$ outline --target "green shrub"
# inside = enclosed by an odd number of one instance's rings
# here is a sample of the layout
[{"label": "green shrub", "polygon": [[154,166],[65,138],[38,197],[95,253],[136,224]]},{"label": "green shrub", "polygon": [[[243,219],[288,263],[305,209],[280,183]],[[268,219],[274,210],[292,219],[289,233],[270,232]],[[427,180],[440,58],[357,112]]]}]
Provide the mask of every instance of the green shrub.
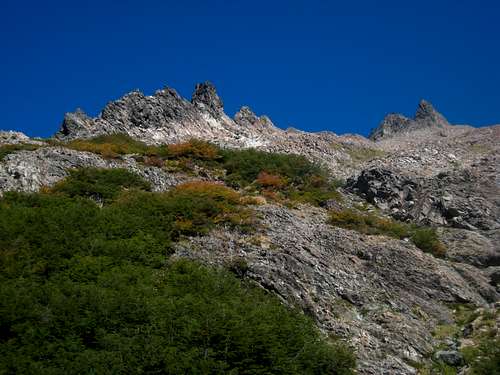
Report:
[{"label": "green shrub", "polygon": [[260,289],[239,281],[227,271],[210,269],[189,261],[177,261],[161,271],[155,271],[141,265],[115,264],[104,258],[77,258],[68,265],[67,270],[41,283],[35,279],[2,280],[0,287],[0,312],[3,334],[0,344],[0,373],[72,374],[93,373],[124,373],[129,374],[152,373],[184,374],[201,373],[276,374],[353,374],[354,359],[351,351],[339,343],[330,344],[320,334],[312,321],[299,312],[285,308],[278,300]]},{"label": "green shrub", "polygon": [[318,206],[329,200],[335,200],[339,202],[343,200],[342,195],[337,191],[335,187],[328,188],[326,187],[324,188],[318,188],[296,189],[292,189],[288,192],[288,196],[292,201],[312,204]]},{"label": "green shrub", "polygon": [[470,367],[469,373],[473,375],[500,375],[500,340],[497,336],[492,338],[483,338],[477,347],[471,347],[462,349],[462,353],[466,362]]},{"label": "green shrub", "polygon": [[331,181],[326,170],[320,166],[307,160],[306,157],[290,154],[271,153],[250,149],[244,150],[222,150],[222,167],[227,171],[226,182],[233,186],[244,188],[253,185],[262,190],[266,190],[264,195],[270,198],[283,199],[319,205],[329,199],[341,200],[341,195],[336,190],[340,184],[338,180]]},{"label": "green shrub", "polygon": [[[213,269],[188,261],[167,262],[171,244],[182,232],[178,227],[178,220],[192,220],[188,233],[199,233],[220,222],[235,224],[235,217],[244,201],[235,191],[217,184],[199,183],[186,184],[164,194],[133,189],[122,191],[101,208],[94,201],[81,197],[96,189],[90,182],[91,189],[60,190],[58,194],[33,194],[7,193],[0,200],[0,360],[0,373],[53,374],[91,374],[95,373],[148,374],[158,373],[177,374],[354,374],[353,352],[339,342],[327,340],[320,334],[312,321],[300,312],[286,308],[278,300],[261,289],[239,280],[228,271]],[[92,183],[101,184],[103,180],[96,178]],[[119,178],[116,186],[124,186]]]},{"label": "green shrub", "polygon": [[281,176],[287,179],[290,184],[301,185],[307,183],[309,179],[316,176],[325,177],[326,172],[319,166],[308,161],[305,157],[291,154],[270,153],[253,149],[246,149],[242,150],[221,150],[223,159],[222,164],[227,171],[227,181],[237,186],[243,187],[253,183],[261,172]]},{"label": "green shrub", "polygon": [[215,225],[220,223],[224,223],[239,227],[244,230],[250,230],[253,222],[253,212],[240,206],[247,203],[237,192],[223,185],[215,183],[200,181],[194,181],[179,185],[166,194],[170,202],[169,208],[175,217],[175,228],[178,233],[186,235],[201,233],[205,233]]},{"label": "green shrub", "polygon": [[71,197],[79,196],[91,198],[108,203],[117,197],[118,194],[124,189],[128,189],[132,188],[150,190],[150,184],[134,173],[124,169],[109,169],[85,168],[70,171],[69,177],[56,184],[51,190],[53,192],[63,193]]},{"label": "green shrub", "polygon": [[434,228],[418,228],[414,230],[411,239],[415,245],[424,251],[431,253],[439,257],[443,257],[446,253],[446,249],[444,245],[440,242],[436,232]]},{"label": "green shrub", "polygon": [[[49,274],[64,266],[64,260],[74,254],[108,256],[133,262],[138,261],[144,264],[162,264],[171,249],[171,243],[183,235],[196,235],[205,233],[218,224],[227,224],[248,230],[253,222],[253,212],[243,206],[249,202],[244,201],[237,192],[221,185],[201,182],[182,185],[166,193],[153,193],[137,189],[141,184],[135,185],[135,189],[122,190],[124,181],[131,182],[120,173],[110,184],[110,176],[115,178],[120,170],[77,170],[55,190],[58,194],[31,194],[7,193],[0,203],[0,238],[1,262],[16,275],[23,260],[27,262],[22,272],[31,272],[42,275]],[[82,197],[93,196],[97,192],[106,198],[106,204],[101,208],[93,201]],[[30,258],[36,253],[39,260],[37,264]],[[99,177],[92,179],[88,178],[88,172],[93,177]]]},{"label": "green shrub", "polygon": [[149,146],[124,134],[112,134],[85,140],[75,140],[62,145],[76,150],[94,152],[106,158],[115,158],[123,154],[138,154],[137,160],[146,165],[169,169],[173,171],[197,174],[199,170],[210,170],[219,175],[223,175],[226,183],[235,188],[245,189],[250,187],[259,191],[268,197],[280,200],[288,200],[319,205],[330,199],[341,200],[341,195],[336,190],[344,182],[330,179],[326,170],[320,166],[309,161],[304,156],[266,152],[253,149],[223,149],[209,142],[193,139],[182,143],[157,146]]},{"label": "green shrub", "polygon": [[399,239],[410,238],[417,247],[438,257],[444,256],[446,252],[446,248],[439,240],[436,232],[434,228],[418,227],[386,218],[382,218],[372,213],[363,213],[350,209],[338,211],[331,211],[329,219],[329,223],[333,225],[348,229],[355,230],[361,233],[373,235],[385,235]]}]

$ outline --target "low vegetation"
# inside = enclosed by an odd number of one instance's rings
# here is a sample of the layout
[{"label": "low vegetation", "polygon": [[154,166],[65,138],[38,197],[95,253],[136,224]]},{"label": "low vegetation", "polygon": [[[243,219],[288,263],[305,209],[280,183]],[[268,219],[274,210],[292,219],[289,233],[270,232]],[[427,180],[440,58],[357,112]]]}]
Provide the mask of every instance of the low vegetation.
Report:
[{"label": "low vegetation", "polygon": [[[84,170],[72,172],[67,180],[53,188],[37,194],[7,193],[0,200],[0,364],[0,373],[47,374],[151,374],[156,373],[179,374],[353,374],[354,362],[352,351],[335,340],[323,338],[310,319],[298,311],[284,307],[277,299],[228,271],[207,267],[191,261],[169,259],[173,243],[182,236],[202,234],[215,225],[232,225],[244,228],[253,218],[244,198],[236,191],[218,184],[197,182],[181,185],[166,193],[151,193],[146,183],[122,170]],[[101,206],[95,202],[96,195],[101,197]]]},{"label": "low vegetation", "polygon": [[17,151],[27,150],[28,151],[32,151],[38,149],[41,145],[22,143],[18,143],[20,144],[12,144],[0,145],[0,161],[2,160],[8,155]]},{"label": "low vegetation", "polygon": [[422,227],[400,222],[387,218],[383,218],[371,213],[364,213],[351,209],[336,211],[331,211],[329,220],[330,224],[344,228],[354,230],[364,234],[377,235],[386,235],[395,238],[402,239],[409,238],[417,247],[438,257],[444,256],[447,250],[440,241],[434,228]]},{"label": "low vegetation", "polygon": [[363,147],[347,144],[333,143],[331,146],[333,149],[341,151],[349,155],[353,163],[360,163],[369,161],[386,156],[388,152],[381,150],[368,147]]},{"label": "low vegetation", "polygon": [[330,179],[326,170],[319,165],[311,162],[302,156],[287,154],[271,153],[250,149],[245,150],[222,150],[222,167],[227,171],[226,182],[232,186],[240,188],[246,188],[253,187],[268,197],[277,199],[308,203],[318,205],[330,199],[341,200],[341,196],[337,189],[343,182]]},{"label": "low vegetation", "polygon": [[210,143],[198,140],[193,140],[177,144],[154,146],[149,146],[126,135],[120,134],[95,137],[87,140],[74,140],[63,146],[82,151],[87,151],[99,154],[106,158],[115,158],[125,154],[135,154],[138,161],[150,166],[164,168],[173,172],[178,171],[194,174],[200,169],[211,171],[221,176],[228,185],[234,188],[261,193],[268,198],[285,202],[301,202],[319,205],[330,199],[340,200],[341,196],[336,190],[343,182],[332,180],[328,175],[327,171],[319,165],[308,161],[305,157],[296,155],[264,152],[253,149],[240,150],[230,149],[223,149]]},{"label": "low vegetation", "polygon": [[75,140],[62,144],[65,147],[81,151],[85,151],[99,154],[105,158],[115,158],[121,155],[128,154],[146,154],[154,148],[134,139],[127,135],[123,134],[113,134],[111,135],[104,135],[89,139],[82,139]]},{"label": "low vegetation", "polygon": [[[438,342],[436,350],[447,349],[446,343],[451,340],[460,343],[462,343],[459,350],[463,357],[463,362],[461,366],[466,366],[468,369],[466,373],[473,375],[489,375],[500,374],[500,337],[497,325],[498,311],[494,309],[482,308],[476,308],[475,306],[466,304],[456,304],[450,306],[454,314],[454,324],[439,325],[435,328],[433,335]],[[423,367],[420,373],[423,374],[442,373],[455,375],[459,372],[457,368],[434,360],[430,367]]]},{"label": "low vegetation", "polygon": [[71,197],[84,197],[91,198],[99,202],[109,203],[117,197],[122,190],[132,188],[146,190],[150,190],[150,184],[146,182],[136,174],[124,169],[109,169],[105,170],[96,168],[88,168],[84,169],[71,170],[69,177],[56,184],[51,190],[53,192],[62,193]]}]

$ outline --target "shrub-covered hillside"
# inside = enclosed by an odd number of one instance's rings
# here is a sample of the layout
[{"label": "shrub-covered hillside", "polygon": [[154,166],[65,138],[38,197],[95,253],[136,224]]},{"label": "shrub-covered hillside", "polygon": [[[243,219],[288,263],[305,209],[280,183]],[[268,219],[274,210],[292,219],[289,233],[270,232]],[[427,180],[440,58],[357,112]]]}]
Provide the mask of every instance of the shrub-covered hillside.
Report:
[{"label": "shrub-covered hillside", "polygon": [[134,154],[137,160],[145,164],[165,169],[171,172],[182,172],[190,174],[195,174],[201,170],[218,177],[232,187],[260,193],[271,199],[289,203],[304,202],[319,205],[330,199],[340,199],[340,194],[335,190],[342,182],[330,179],[327,172],[321,165],[308,161],[305,157],[292,154],[271,153],[252,149],[223,149],[213,144],[198,140],[191,140],[185,143],[155,146],[150,146],[122,134],[100,136],[92,139],[71,141],[62,145],[81,151],[89,151],[110,159],[117,158],[125,154]]},{"label": "shrub-covered hillside", "polygon": [[0,374],[349,374],[353,373],[354,358],[350,349],[333,339],[323,337],[309,318],[297,311],[283,306],[276,298],[226,270],[209,268],[191,261],[169,260],[173,243],[186,235],[199,235],[218,225],[228,225],[250,231],[254,216],[248,200],[230,188],[215,183],[195,182],[182,185],[166,193],[151,193],[147,183],[125,170],[86,169],[72,172],[69,177],[52,188],[36,194],[7,193],[0,201],[0,366]]}]

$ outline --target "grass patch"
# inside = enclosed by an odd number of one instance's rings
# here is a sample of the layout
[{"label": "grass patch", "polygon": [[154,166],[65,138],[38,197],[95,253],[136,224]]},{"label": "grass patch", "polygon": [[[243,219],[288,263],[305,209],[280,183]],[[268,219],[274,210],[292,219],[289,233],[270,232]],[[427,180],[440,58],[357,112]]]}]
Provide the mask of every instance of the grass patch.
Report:
[{"label": "grass patch", "polygon": [[353,161],[358,162],[364,162],[383,157],[387,155],[385,151],[369,148],[360,148],[348,147],[346,150],[349,155]]},{"label": "grass patch", "polygon": [[492,151],[492,149],[490,146],[478,143],[474,143],[469,146],[470,151],[476,153],[483,154],[488,153]]},{"label": "grass patch", "polygon": [[153,155],[161,152],[161,149],[155,146],[148,146],[143,142],[136,140],[125,134],[113,134],[111,135],[104,135],[89,139],[79,140],[75,140],[62,144],[62,146],[79,151],[85,151],[98,154],[105,158],[118,158],[120,155],[129,154]]},{"label": "grass patch", "polygon": [[366,162],[375,159],[383,157],[387,155],[387,152],[377,149],[366,147],[360,147],[352,145],[346,144],[341,144],[335,143],[330,146],[334,149],[348,154],[353,162],[357,163]]},{"label": "grass patch", "polygon": [[41,145],[19,143],[21,144],[12,144],[0,145],[0,161],[1,161],[8,155],[18,151],[22,151],[24,150],[29,151],[33,151],[41,147]]},{"label": "grass patch", "polygon": [[436,326],[432,334],[436,339],[440,339],[440,340],[448,338],[454,337],[460,332],[458,326],[454,324],[449,324],[445,325],[440,325]]},{"label": "grass patch", "polygon": [[[467,341],[464,340],[463,343],[467,342],[467,346],[462,346],[460,350],[468,369],[467,374],[481,375],[500,374],[500,341],[495,323],[499,313],[494,309],[478,308],[470,304],[450,304],[449,306],[453,312],[455,324],[447,325],[439,325],[434,329],[433,336],[440,342],[435,349],[437,350],[447,348],[447,345],[443,343],[450,339],[461,341],[463,337],[464,328],[467,328]],[[430,367],[426,367],[422,374],[433,373],[456,373],[457,369],[449,366],[443,368],[443,363],[433,361],[431,365],[434,372],[430,372]]]},{"label": "grass patch", "polygon": [[214,160],[221,157],[219,148],[207,142],[196,140],[191,140],[187,142],[176,144],[156,146],[148,145],[125,134],[113,134],[100,136],[94,138],[81,140],[74,140],[64,144],[62,146],[80,151],[85,151],[95,153],[107,158],[115,158],[127,154],[136,154],[148,158],[156,158],[156,160],[177,159],[210,160]]},{"label": "grass patch", "polygon": [[418,247],[425,252],[441,257],[445,255],[446,249],[443,244],[439,241],[436,231],[432,228],[421,227],[399,222],[386,218],[382,218],[374,214],[368,213],[363,213],[350,209],[346,209],[341,211],[332,211],[330,214],[329,223],[336,226],[357,231],[364,234],[375,235],[386,235],[391,237],[400,239],[409,238]]},{"label": "grass patch", "polygon": [[[235,191],[221,185],[200,182],[181,185],[167,193],[154,193],[144,190],[147,184],[131,183],[130,176],[119,170],[75,171],[53,191],[35,194],[7,193],[0,200],[0,362],[0,373],[46,374],[137,373],[199,374],[204,373],[265,374],[353,374],[355,365],[352,351],[341,343],[324,338],[311,320],[298,311],[286,308],[276,298],[225,270],[209,268],[190,261],[170,262],[171,244],[184,234],[201,234],[217,224],[242,225],[249,218],[244,199]],[[109,198],[101,207],[88,197],[96,192]],[[239,272],[243,272],[245,265],[238,265]]]},{"label": "grass patch", "polygon": [[470,369],[469,373],[475,375],[496,375],[500,374],[500,338],[496,337],[485,337],[487,338],[482,338],[476,346],[464,348],[461,351],[466,363],[469,365]]}]

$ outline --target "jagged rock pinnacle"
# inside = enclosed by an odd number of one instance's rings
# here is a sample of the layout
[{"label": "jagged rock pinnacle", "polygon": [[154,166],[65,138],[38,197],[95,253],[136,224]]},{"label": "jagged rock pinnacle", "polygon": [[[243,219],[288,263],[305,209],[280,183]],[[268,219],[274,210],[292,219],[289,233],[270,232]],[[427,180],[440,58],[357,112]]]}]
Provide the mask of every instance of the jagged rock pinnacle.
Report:
[{"label": "jagged rock pinnacle", "polygon": [[216,92],[215,86],[211,82],[207,81],[206,82],[197,84],[194,92],[192,96],[191,103],[198,107],[206,110],[211,113],[215,118],[220,117],[224,113],[223,108],[223,102],[219,97]]},{"label": "jagged rock pinnacle", "polygon": [[154,95],[145,95],[139,91],[133,91],[114,101],[108,103],[97,117],[90,118],[81,111],[67,114],[59,131],[55,136],[57,139],[68,140],[80,138],[92,138],[100,135],[122,133],[151,144],[182,142],[194,138],[204,139],[225,144],[253,147],[269,143],[274,136],[282,131],[274,126],[271,120],[265,116],[257,116],[247,107],[243,107],[233,120],[224,113],[222,101],[217,94],[214,85],[207,81],[196,85],[191,101],[184,99],[173,89],[166,87],[161,90],[156,91]]},{"label": "jagged rock pinnacle", "polygon": [[408,118],[400,114],[390,114],[386,116],[379,126],[372,131],[369,136],[370,139],[375,141],[388,138],[400,134],[426,128],[443,128],[450,125],[444,116],[437,112],[431,103],[425,100],[421,100],[417,108],[414,119]]},{"label": "jagged rock pinnacle", "polygon": [[417,109],[415,116],[415,121],[419,121],[423,123],[427,123],[429,126],[433,125],[439,127],[443,127],[449,124],[447,120],[438,112],[435,109],[431,103],[425,100],[421,100]]},{"label": "jagged rock pinnacle", "polygon": [[242,125],[244,126],[253,124],[258,121],[258,117],[256,115],[249,107],[245,106],[244,106],[240,108],[240,110],[235,114],[234,119],[234,120],[238,125]]},{"label": "jagged rock pinnacle", "polygon": [[63,122],[61,126],[60,133],[65,136],[74,133],[80,132],[84,129],[90,128],[91,126],[92,119],[88,117],[84,111],[80,108],[76,108],[75,112],[65,114]]}]

